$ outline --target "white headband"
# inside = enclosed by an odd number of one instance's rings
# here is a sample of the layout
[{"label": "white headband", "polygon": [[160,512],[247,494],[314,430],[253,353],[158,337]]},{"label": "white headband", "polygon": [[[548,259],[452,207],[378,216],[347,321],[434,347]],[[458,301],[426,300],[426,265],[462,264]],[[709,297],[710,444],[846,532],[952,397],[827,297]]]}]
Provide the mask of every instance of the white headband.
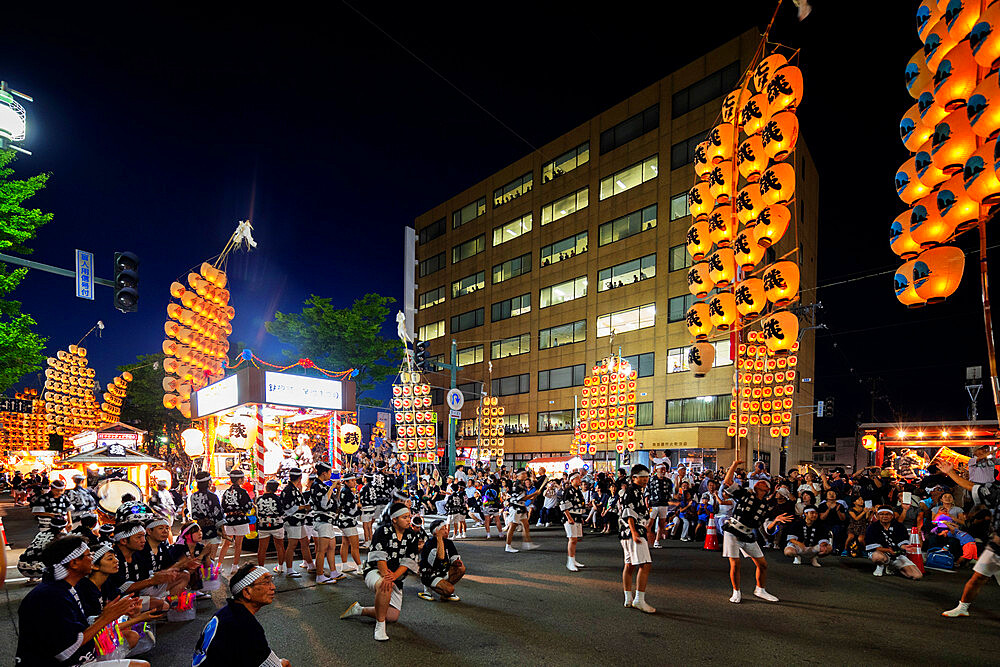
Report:
[{"label": "white headband", "polygon": [[106,542],[100,542],[96,548],[92,550],[92,560],[94,561],[95,565],[103,556],[112,551],[112,545]]},{"label": "white headband", "polygon": [[131,529],[121,532],[116,533],[114,538],[116,542],[117,541],[123,539],[127,539],[135,535],[146,532],[142,526],[136,526]]},{"label": "white headband", "polygon": [[411,513],[409,508],[404,507],[399,509],[392,513],[389,518],[394,519],[404,514]]},{"label": "white headband", "polygon": [[84,555],[89,549],[87,543],[83,543],[71,552],[61,561],[57,564],[53,565],[53,575],[56,580],[62,580],[69,574],[65,567],[68,563]]},{"label": "white headband", "polygon": [[269,572],[266,568],[259,566],[255,566],[248,574],[230,587],[233,597],[237,596],[240,592]]},{"label": "white headband", "polygon": [[145,530],[148,531],[153,528],[161,526],[169,526],[168,522],[164,519],[156,519],[152,521],[145,525]]}]

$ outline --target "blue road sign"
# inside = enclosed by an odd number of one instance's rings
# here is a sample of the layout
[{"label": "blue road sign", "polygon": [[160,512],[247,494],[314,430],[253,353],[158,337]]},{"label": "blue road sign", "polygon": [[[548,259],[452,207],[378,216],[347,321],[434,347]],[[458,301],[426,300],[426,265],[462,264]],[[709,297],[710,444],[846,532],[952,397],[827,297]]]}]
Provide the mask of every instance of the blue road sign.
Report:
[{"label": "blue road sign", "polygon": [[75,266],[76,274],[76,296],[85,299],[94,300],[94,278],[93,253],[76,249],[76,256]]}]

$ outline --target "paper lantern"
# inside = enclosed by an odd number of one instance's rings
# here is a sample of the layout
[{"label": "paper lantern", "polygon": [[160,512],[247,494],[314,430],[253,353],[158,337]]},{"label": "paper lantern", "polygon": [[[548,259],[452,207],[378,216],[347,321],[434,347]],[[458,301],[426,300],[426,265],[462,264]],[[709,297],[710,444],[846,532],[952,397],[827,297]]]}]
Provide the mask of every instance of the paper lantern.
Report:
[{"label": "paper lantern", "polygon": [[915,257],[919,252],[920,246],[913,239],[910,233],[910,221],[912,213],[912,209],[908,209],[897,216],[890,226],[890,235],[889,233],[890,246],[893,252],[903,259],[909,259]]},{"label": "paper lantern", "polygon": [[957,44],[957,40],[952,39],[948,34],[946,25],[942,20],[938,20],[931,29],[924,41],[924,46],[923,50],[924,58],[927,68],[931,72],[935,72],[940,62],[947,54]]},{"label": "paper lantern", "polygon": [[923,123],[927,127],[932,129],[935,125],[947,116],[949,112],[942,107],[936,104],[933,94],[930,90],[926,90],[917,100],[917,104],[918,112]]},{"label": "paper lantern", "polygon": [[735,136],[735,129],[732,123],[725,122],[716,126],[708,133],[707,138],[708,143],[707,154],[708,161],[713,165],[732,158],[737,142]]},{"label": "paper lantern", "polygon": [[795,176],[794,167],[787,163],[778,163],[767,169],[762,175],[760,182],[760,191],[766,205],[783,204],[791,200],[795,191]]},{"label": "paper lantern", "polygon": [[775,72],[773,76],[764,87],[768,102],[768,117],[772,117],[781,111],[788,109],[795,109],[801,101],[803,93],[803,77],[800,69],[793,65],[786,65]]},{"label": "paper lantern", "polygon": [[[963,175],[960,171],[950,179],[940,186],[936,194],[935,202],[943,223],[948,230],[949,236],[954,230],[963,231],[976,223],[979,216],[979,205],[965,190]],[[911,233],[924,248],[926,243],[920,241],[911,226]],[[926,240],[935,240],[928,238],[925,233],[922,237]],[[943,238],[937,243],[942,243],[947,239]]]},{"label": "paper lantern", "polygon": [[900,137],[905,147],[912,152],[919,150],[920,146],[930,138],[933,132],[933,128],[924,125],[921,119],[917,104],[913,104],[900,121]]},{"label": "paper lantern", "polygon": [[715,205],[715,199],[711,193],[709,181],[697,183],[688,193],[688,208],[690,213],[694,220],[706,220]]},{"label": "paper lantern", "polygon": [[774,53],[762,59],[754,69],[751,79],[754,91],[758,93],[764,93],[766,85],[775,72],[787,64],[787,59],[781,54]]},{"label": "paper lantern", "polygon": [[736,207],[737,217],[740,223],[747,227],[752,227],[755,223],[757,217],[763,209],[765,207],[760,192],[760,188],[755,184],[750,184],[739,190],[736,197]]},{"label": "paper lantern", "polygon": [[934,75],[932,88],[936,103],[948,111],[952,111],[965,105],[968,98],[976,87],[978,68],[970,47],[967,41],[963,41],[954,47],[940,62]]},{"label": "paper lantern", "polygon": [[708,304],[704,303],[694,303],[687,311],[685,317],[685,322],[688,329],[692,336],[697,340],[706,340],[712,329]]},{"label": "paper lantern", "polygon": [[793,261],[780,261],[768,267],[762,275],[763,284],[767,298],[778,308],[783,307],[795,298],[798,292],[800,277],[799,266]]},{"label": "paper lantern", "polygon": [[923,252],[913,263],[913,286],[918,296],[932,304],[941,302],[954,293],[960,283],[964,269],[965,256],[962,250],[953,246],[939,246]]},{"label": "paper lantern", "polygon": [[734,251],[730,248],[722,248],[717,250],[709,256],[707,261],[709,266],[710,276],[715,285],[720,288],[726,288],[735,278],[735,260]]},{"label": "paper lantern", "polygon": [[[782,111],[771,117],[763,128],[761,133],[765,154],[771,159],[777,161],[784,160],[795,147],[797,140],[799,125],[796,114],[792,111]],[[918,113],[914,107],[914,113]]]},{"label": "paper lantern", "polygon": [[708,231],[710,243],[711,243],[721,248],[729,246],[738,226],[737,221],[733,219],[732,212],[732,206],[727,203],[717,205],[714,209],[712,213],[708,218]]},{"label": "paper lantern", "polygon": [[976,136],[971,127],[967,114],[961,111],[950,114],[935,126],[931,139],[931,158],[935,166],[949,175],[961,170],[965,162],[976,150]]},{"label": "paper lantern", "polygon": [[731,158],[717,163],[713,167],[710,173],[708,181],[711,196],[718,202],[725,202],[729,200],[733,193],[734,187],[734,166]]},{"label": "paper lantern", "polygon": [[922,0],[916,12],[916,24],[918,36],[923,43],[931,29],[942,16],[944,10],[939,10],[937,6],[937,0]]},{"label": "paper lantern", "polygon": [[759,93],[749,98],[740,110],[740,123],[745,134],[751,136],[758,133],[765,123],[765,116],[769,107],[767,97],[764,93]]},{"label": "paper lantern", "polygon": [[924,92],[929,90],[932,85],[933,76],[931,72],[927,67],[925,59],[922,50],[918,50],[911,58],[906,65],[904,71],[904,83],[909,94],[916,99]]},{"label": "paper lantern", "polygon": [[722,292],[711,297],[708,302],[709,308],[709,315],[712,325],[722,331],[727,331],[737,322],[738,316],[734,294],[727,292]]},{"label": "paper lantern", "polygon": [[753,229],[755,239],[760,246],[766,249],[780,240],[789,226],[791,214],[787,206],[776,204],[764,208],[757,217],[756,224]]},{"label": "paper lantern", "polygon": [[[930,151],[930,140],[913,156],[916,177],[919,181],[929,191],[934,189],[941,183],[948,179],[949,175],[940,170],[933,162]],[[919,197],[926,196],[927,192]],[[905,162],[902,168],[906,166]]]},{"label": "paper lantern", "polygon": [[737,236],[732,245],[734,252],[734,258],[738,266],[745,272],[752,271],[756,265],[763,257],[765,253],[765,249],[757,243],[752,229],[746,229]]},{"label": "paper lantern", "polygon": [[916,260],[910,260],[902,265],[897,271],[894,276],[894,290],[898,300],[909,308],[921,307],[927,302],[917,294],[913,286],[912,278],[913,268]]},{"label": "paper lantern", "polygon": [[972,129],[978,136],[988,138],[996,135],[1000,127],[1000,88],[998,84],[999,74],[994,71],[980,82],[968,99],[965,111]]},{"label": "paper lantern", "polygon": [[173,356],[176,354],[178,345],[175,341],[167,339],[163,341],[161,347],[164,354],[168,356]]},{"label": "paper lantern", "polygon": [[798,319],[795,315],[786,311],[781,311],[765,318],[762,322],[762,330],[764,342],[768,349],[775,354],[787,354],[796,342],[798,334]]},{"label": "paper lantern", "polygon": [[707,221],[699,221],[691,225],[688,229],[686,236],[686,244],[688,252],[696,262],[702,260],[711,247]]},{"label": "paper lantern", "polygon": [[714,282],[711,280],[708,262],[698,262],[689,269],[687,276],[687,282],[689,290],[695,297],[701,299],[705,297],[714,286]]},{"label": "paper lantern", "polygon": [[986,68],[992,68],[1000,56],[1000,4],[994,2],[983,12],[978,23],[969,31],[969,43],[978,64]]},{"label": "paper lantern", "polygon": [[1000,182],[993,167],[993,156],[996,143],[996,138],[985,143],[967,160],[962,173],[964,187],[970,198],[983,204],[991,205],[1000,201]]},{"label": "paper lantern", "polygon": [[759,135],[754,135],[746,139],[741,143],[737,152],[737,165],[741,174],[748,182],[753,183],[758,182],[761,172],[767,167],[767,155],[764,149],[763,138]]},{"label": "paper lantern", "polygon": [[760,314],[765,306],[767,301],[763,280],[759,278],[750,278],[739,282],[735,288],[733,293],[737,310],[742,317],[749,318],[753,318]]},{"label": "paper lantern", "polygon": [[944,11],[943,17],[950,37],[956,41],[964,40],[974,26],[979,22],[980,14],[980,2],[976,0],[949,0]]},{"label": "paper lantern", "polygon": [[736,118],[739,111],[752,94],[747,88],[739,87],[727,94],[722,103],[721,114],[724,123],[732,124]]},{"label": "paper lantern", "polygon": [[709,141],[707,140],[696,145],[694,153],[694,158],[693,162],[694,168],[698,181],[707,181],[709,173],[711,169],[711,163],[708,159],[708,155]]}]

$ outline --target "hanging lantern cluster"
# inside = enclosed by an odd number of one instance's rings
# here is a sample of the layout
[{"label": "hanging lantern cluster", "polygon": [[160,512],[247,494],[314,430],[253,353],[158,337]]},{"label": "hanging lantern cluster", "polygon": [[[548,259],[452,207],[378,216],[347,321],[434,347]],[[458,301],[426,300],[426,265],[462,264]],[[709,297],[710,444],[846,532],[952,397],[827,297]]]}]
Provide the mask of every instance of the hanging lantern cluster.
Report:
[{"label": "hanging lantern cluster", "polygon": [[103,400],[100,407],[100,413],[101,421],[105,423],[115,423],[120,420],[121,408],[125,398],[128,385],[133,379],[132,373],[125,371],[113,379],[114,380],[106,385],[106,390],[102,395]]},{"label": "hanging lantern cluster", "polygon": [[78,434],[83,430],[96,428],[103,416],[94,395],[95,379],[96,374],[93,368],[88,367],[87,349],[71,344],[67,350],[59,350],[54,357],[48,357],[47,362],[43,398],[47,433],[70,437]]},{"label": "hanging lantern cluster", "polygon": [[172,283],[169,290],[173,300],[167,306],[168,318],[164,325],[165,338],[161,348],[168,357],[164,360],[163,407],[179,410],[186,419],[191,417],[190,395],[212,382],[222,379],[229,349],[228,337],[233,331],[231,323],[236,311],[229,303],[231,293],[225,289],[227,277],[225,272],[204,261],[197,273],[188,273],[186,286],[179,282]]},{"label": "hanging lantern cluster", "polygon": [[477,448],[481,458],[485,458],[484,452],[492,459],[496,460],[498,466],[502,466],[505,453],[505,432],[504,421],[505,408],[498,405],[497,396],[485,396],[476,410],[477,418],[476,428],[477,440]]},{"label": "hanging lantern cluster", "polygon": [[31,412],[26,413],[16,412],[0,412],[0,450],[11,449],[20,449],[35,450],[48,448],[48,423],[46,419],[45,405],[43,400],[39,398],[37,390],[30,388],[26,388],[21,392],[15,393],[15,399],[30,401],[31,405]]},{"label": "hanging lantern cluster", "polygon": [[726,433],[730,436],[748,437],[750,427],[761,427],[772,438],[791,436],[791,423],[793,418],[794,396],[797,377],[798,343],[793,344],[788,356],[779,356],[770,348],[762,332],[750,331],[747,336],[747,342],[739,344],[737,352],[736,373],[739,378],[732,391],[729,421]]},{"label": "hanging lantern cluster", "polygon": [[900,123],[900,138],[911,155],[896,172],[895,185],[900,199],[908,208],[890,224],[890,249],[904,261],[894,276],[894,289],[899,301],[910,308],[943,301],[958,288],[964,269],[964,259],[952,244],[957,235],[976,226],[985,208],[1000,203],[1000,181],[997,174],[997,137],[1000,132],[1000,87],[997,67],[1000,63],[1000,3],[962,0],[922,0],[916,11],[917,34],[922,44],[904,69],[904,84],[916,102],[905,112]]},{"label": "hanging lantern cluster", "polygon": [[311,439],[316,440],[325,440],[329,432],[329,417],[322,417],[315,419],[300,421],[285,425],[283,429],[283,433],[288,442],[294,443],[298,442],[298,435],[305,435]]},{"label": "hanging lantern cluster", "polygon": [[594,366],[591,375],[585,378],[578,412],[579,440],[576,453],[581,456],[588,454],[594,455],[598,450],[607,451],[613,446],[619,454],[627,450],[634,451],[636,447],[635,432],[637,410],[636,399],[637,391],[636,387],[637,373],[627,361],[618,356],[610,356]]},{"label": "hanging lantern cluster", "polygon": [[427,383],[422,381],[419,372],[401,371],[400,376],[400,383],[392,386],[393,396],[392,403],[396,414],[394,420],[396,431],[395,451],[402,454],[418,452],[425,453],[436,462],[437,432],[437,414],[432,408],[431,386]]}]

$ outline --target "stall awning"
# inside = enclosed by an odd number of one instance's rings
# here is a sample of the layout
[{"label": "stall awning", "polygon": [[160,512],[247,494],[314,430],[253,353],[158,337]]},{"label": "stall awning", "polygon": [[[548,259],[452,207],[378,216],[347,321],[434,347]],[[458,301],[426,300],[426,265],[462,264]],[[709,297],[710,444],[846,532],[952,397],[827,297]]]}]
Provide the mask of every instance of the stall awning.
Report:
[{"label": "stall awning", "polygon": [[62,459],[62,463],[66,465],[94,464],[111,467],[117,467],[146,464],[159,465],[165,464],[164,460],[121,445],[112,444],[74,455]]}]

